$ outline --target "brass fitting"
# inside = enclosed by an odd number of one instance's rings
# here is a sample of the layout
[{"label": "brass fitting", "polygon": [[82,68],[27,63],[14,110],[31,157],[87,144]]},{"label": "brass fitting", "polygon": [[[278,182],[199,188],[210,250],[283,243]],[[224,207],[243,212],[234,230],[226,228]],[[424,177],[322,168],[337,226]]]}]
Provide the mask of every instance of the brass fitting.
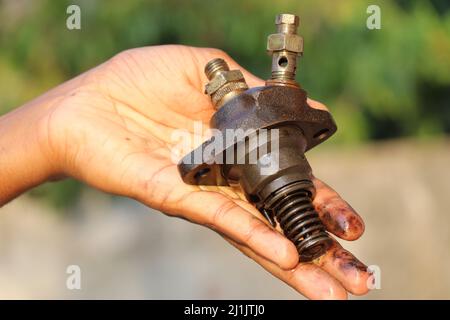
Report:
[{"label": "brass fitting", "polygon": [[205,68],[205,73],[209,81],[209,82],[205,87],[205,91],[211,98],[216,109],[220,108],[224,104],[232,98],[248,89],[248,85],[246,83],[243,75],[240,70],[230,70],[226,62],[223,59],[217,58],[208,62]]},{"label": "brass fitting", "polygon": [[266,83],[273,85],[287,85],[298,86],[295,80],[297,61],[297,57],[303,54],[303,38],[296,33],[299,25],[299,17],[291,14],[280,14],[276,16],[275,22],[277,29],[277,33],[268,36],[267,46],[267,50],[270,55],[272,55],[272,74],[271,78]]}]

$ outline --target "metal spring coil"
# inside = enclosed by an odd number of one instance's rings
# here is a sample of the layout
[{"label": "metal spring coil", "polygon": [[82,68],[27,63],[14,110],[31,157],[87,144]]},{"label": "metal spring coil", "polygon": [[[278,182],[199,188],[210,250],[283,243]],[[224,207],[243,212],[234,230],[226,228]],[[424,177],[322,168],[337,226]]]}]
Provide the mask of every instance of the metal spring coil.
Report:
[{"label": "metal spring coil", "polygon": [[328,248],[331,244],[332,240],[326,231],[324,226],[313,206],[311,196],[311,192],[305,188],[305,181],[299,181],[290,184],[279,189],[268,197],[265,201],[264,209],[273,214],[278,222],[286,237],[294,243],[300,256],[300,261],[310,261],[322,255]]}]

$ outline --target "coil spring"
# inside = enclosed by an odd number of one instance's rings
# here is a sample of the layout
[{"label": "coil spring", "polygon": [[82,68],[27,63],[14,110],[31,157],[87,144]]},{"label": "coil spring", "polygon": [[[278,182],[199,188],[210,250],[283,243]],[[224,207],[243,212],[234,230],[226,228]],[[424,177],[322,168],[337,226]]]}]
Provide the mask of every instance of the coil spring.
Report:
[{"label": "coil spring", "polygon": [[324,254],[326,250],[330,247],[332,241],[313,206],[311,197],[311,193],[305,186],[305,181],[298,181],[285,186],[279,189],[271,195],[265,201],[264,209],[273,214],[278,222],[286,237],[294,243],[300,256],[300,261],[310,261]]}]

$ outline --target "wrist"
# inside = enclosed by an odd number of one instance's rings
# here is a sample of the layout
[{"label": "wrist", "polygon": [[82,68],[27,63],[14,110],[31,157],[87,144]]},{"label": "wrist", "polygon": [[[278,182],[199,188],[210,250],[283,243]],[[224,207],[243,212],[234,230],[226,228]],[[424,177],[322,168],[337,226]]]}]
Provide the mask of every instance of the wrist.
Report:
[{"label": "wrist", "polygon": [[25,105],[7,114],[0,117],[0,206],[4,204],[21,193],[48,180],[52,177],[58,175],[59,171],[54,161],[48,139],[46,125],[49,115],[49,109],[54,99],[38,99],[38,100]]}]

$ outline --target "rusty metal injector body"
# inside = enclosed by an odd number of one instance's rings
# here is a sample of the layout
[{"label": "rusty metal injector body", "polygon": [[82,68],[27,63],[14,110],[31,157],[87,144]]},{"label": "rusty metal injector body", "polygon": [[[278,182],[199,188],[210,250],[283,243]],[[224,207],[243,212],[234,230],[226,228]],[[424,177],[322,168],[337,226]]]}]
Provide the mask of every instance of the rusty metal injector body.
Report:
[{"label": "rusty metal injector body", "polygon": [[[312,108],[307,104],[307,95],[295,80],[297,57],[303,54],[303,40],[297,33],[299,22],[298,16],[287,14],[279,14],[276,18],[277,33],[268,36],[267,50],[272,56],[272,75],[265,86],[249,89],[240,70],[231,70],[223,59],[214,59],[207,63],[205,70],[209,82],[206,86],[206,90],[217,110],[210,120],[210,127],[221,133],[225,138],[233,129],[245,132],[244,136],[224,139],[220,147],[209,153],[204,151],[219,139],[215,136],[208,140],[181,160],[178,166],[182,178],[185,183],[196,185],[212,185],[227,186],[240,185],[245,195],[275,228],[277,222],[287,238],[296,245],[301,261],[310,261],[324,254],[332,242],[312,204],[316,192],[311,180],[312,172],[304,153],[330,137],[336,130],[336,126],[329,112]],[[192,163],[196,153],[202,155],[201,161]],[[260,139],[264,131],[271,139]],[[250,161],[251,156],[256,154],[256,161]],[[239,154],[240,146],[245,151]]]}]

